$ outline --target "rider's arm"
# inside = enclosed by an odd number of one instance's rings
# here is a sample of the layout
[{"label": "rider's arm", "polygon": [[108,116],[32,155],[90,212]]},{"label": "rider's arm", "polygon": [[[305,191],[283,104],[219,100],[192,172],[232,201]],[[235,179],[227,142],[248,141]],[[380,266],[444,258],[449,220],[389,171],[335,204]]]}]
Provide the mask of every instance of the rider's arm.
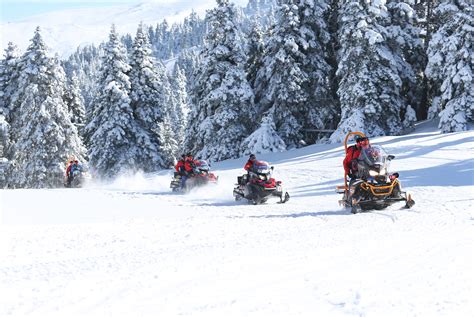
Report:
[{"label": "rider's arm", "polygon": [[346,174],[349,174],[350,172],[350,167],[351,163],[352,155],[353,148],[348,148],[346,155],[346,156],[343,161],[343,166]]},{"label": "rider's arm", "polygon": [[244,168],[247,172],[248,171],[252,165],[253,163],[249,161],[245,164]]}]

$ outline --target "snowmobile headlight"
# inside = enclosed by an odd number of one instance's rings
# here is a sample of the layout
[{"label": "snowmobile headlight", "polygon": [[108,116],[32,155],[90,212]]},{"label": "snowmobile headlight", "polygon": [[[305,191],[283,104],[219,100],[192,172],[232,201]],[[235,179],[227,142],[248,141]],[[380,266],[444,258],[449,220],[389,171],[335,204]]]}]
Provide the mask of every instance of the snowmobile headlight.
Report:
[{"label": "snowmobile headlight", "polygon": [[373,177],[380,175],[379,174],[377,171],[373,170],[369,170],[369,175]]},{"label": "snowmobile headlight", "polygon": [[381,169],[381,170],[379,174],[380,175],[386,175],[386,169],[385,168]]}]

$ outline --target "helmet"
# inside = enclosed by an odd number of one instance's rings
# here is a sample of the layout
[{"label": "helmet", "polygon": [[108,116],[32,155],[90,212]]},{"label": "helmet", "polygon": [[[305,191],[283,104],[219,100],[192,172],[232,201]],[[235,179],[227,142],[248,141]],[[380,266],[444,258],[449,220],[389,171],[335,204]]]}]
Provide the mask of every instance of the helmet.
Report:
[{"label": "helmet", "polygon": [[256,155],[254,154],[250,154],[249,159],[250,160],[255,160],[256,159]]},{"label": "helmet", "polygon": [[368,137],[356,136],[355,141],[356,139],[357,146],[364,148],[370,147],[369,146],[369,141]]},{"label": "helmet", "polygon": [[368,137],[363,136],[359,135],[356,135],[355,137],[355,141],[358,143],[364,141],[364,140],[368,140]]}]

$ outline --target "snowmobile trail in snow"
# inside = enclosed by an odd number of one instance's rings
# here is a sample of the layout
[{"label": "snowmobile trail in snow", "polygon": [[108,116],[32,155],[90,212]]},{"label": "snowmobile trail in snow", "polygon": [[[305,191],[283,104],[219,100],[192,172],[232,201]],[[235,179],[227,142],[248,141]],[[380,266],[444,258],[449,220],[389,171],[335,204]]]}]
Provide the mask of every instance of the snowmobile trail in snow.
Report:
[{"label": "snowmobile trail in snow", "polygon": [[171,172],[123,178],[106,185],[90,184],[82,189],[24,190],[1,190],[0,195],[0,316],[174,316],[178,315],[193,316],[316,316],[471,316],[473,311],[474,271],[474,238],[474,131],[441,135],[433,126],[425,125],[409,136],[372,138],[371,143],[382,144],[389,153],[396,155],[390,170],[399,172],[403,189],[411,192],[417,204],[407,211],[400,202],[383,210],[355,214],[338,206],[339,195],[333,189],[342,182],[342,145],[316,145],[277,154],[258,156],[275,166],[275,177],[282,180],[292,197],[286,204],[268,203],[256,206],[233,200],[232,192],[236,177],[241,174],[245,159],[230,160],[212,165],[219,177],[219,187],[197,189],[186,195],[170,193]]}]

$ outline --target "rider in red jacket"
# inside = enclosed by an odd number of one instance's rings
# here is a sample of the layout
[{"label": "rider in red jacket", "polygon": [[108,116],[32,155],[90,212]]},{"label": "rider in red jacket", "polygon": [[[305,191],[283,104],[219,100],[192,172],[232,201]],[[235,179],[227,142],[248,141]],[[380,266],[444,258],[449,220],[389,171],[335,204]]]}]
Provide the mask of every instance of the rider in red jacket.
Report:
[{"label": "rider in red jacket", "polygon": [[244,168],[247,172],[253,167],[255,162],[256,162],[256,158],[255,154],[251,154],[249,157],[248,161],[247,162],[244,167]]},{"label": "rider in red jacket", "polygon": [[360,156],[362,148],[367,148],[369,145],[369,139],[366,137],[362,137],[358,135],[355,137],[356,145],[351,146],[347,148],[346,156],[343,162],[344,169],[346,174],[351,178],[355,178],[355,174],[357,169],[356,159]]},{"label": "rider in red jacket", "polygon": [[184,175],[185,156],[184,153],[181,157],[181,158],[177,163],[175,167],[176,172],[180,175]]},{"label": "rider in red jacket", "polygon": [[195,166],[196,168],[195,162],[193,158],[193,155],[189,154],[187,154],[185,160],[184,165],[184,169],[187,174],[193,174],[194,172]]}]

